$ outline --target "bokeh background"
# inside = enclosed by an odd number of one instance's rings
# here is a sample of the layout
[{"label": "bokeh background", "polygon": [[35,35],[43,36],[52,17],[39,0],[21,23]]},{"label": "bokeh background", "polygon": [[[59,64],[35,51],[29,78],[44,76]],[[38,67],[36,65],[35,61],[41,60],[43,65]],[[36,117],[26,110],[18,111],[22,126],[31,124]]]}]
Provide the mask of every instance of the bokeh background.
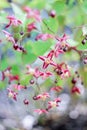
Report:
[{"label": "bokeh background", "polygon": [[[84,46],[82,43],[83,38],[84,40],[83,31],[83,27],[85,27],[86,32],[87,30],[87,0],[4,0],[0,0],[0,38],[2,41],[2,43],[0,43],[0,130],[61,130],[87,130],[87,65],[83,63],[83,58],[87,56],[87,52],[86,51],[87,47],[87,43],[86,42]],[[82,94],[80,96],[76,95],[72,96],[69,90],[71,87],[71,79],[63,81],[59,81],[61,86],[62,84],[64,88],[64,89],[59,95],[63,100],[60,106],[57,110],[52,112],[46,116],[44,115],[40,116],[36,113],[32,112],[38,104],[39,107],[39,103],[35,104],[32,100],[32,96],[34,95],[34,91],[33,89],[28,87],[26,92],[25,90],[19,93],[18,97],[18,101],[16,102],[11,99],[8,98],[7,93],[7,89],[5,89],[9,86],[6,84],[7,81],[2,82],[2,71],[9,66],[12,66],[12,70],[13,74],[20,73],[18,74],[23,76],[21,76],[21,81],[25,86],[29,81],[29,79],[25,78],[25,75],[21,75],[23,71],[22,70],[24,65],[28,63],[33,63],[33,67],[34,66],[40,63],[37,59],[36,61],[37,56],[41,53],[41,54],[45,52],[44,49],[42,52],[38,52],[38,47],[36,46],[33,47],[33,52],[31,50],[26,58],[26,56],[12,50],[11,45],[6,42],[3,33],[2,35],[2,30],[5,26],[7,21],[6,22],[6,18],[7,14],[14,14],[14,12],[19,15],[24,6],[29,6],[30,8],[37,9],[41,11],[41,17],[44,18],[49,19],[49,21],[47,21],[49,26],[54,32],[60,36],[65,33],[69,35],[71,39],[69,41],[70,45],[75,46],[77,46],[77,49],[83,51],[83,52],[80,58],[76,51],[72,51],[63,56],[59,56],[59,62],[66,61],[72,67],[74,71],[78,70],[84,84],[83,85],[79,84],[82,90]],[[35,39],[36,33],[34,32],[27,38],[23,41],[23,45],[27,42],[36,42]],[[23,99],[26,98],[24,97],[29,98],[30,102],[29,106],[23,104]],[[52,10],[56,10],[56,14],[55,18],[50,17],[50,13]],[[45,32],[49,32],[45,26],[43,26],[43,32],[45,29]],[[41,49],[42,47],[38,42],[38,45]],[[22,17],[19,16],[21,20],[22,20],[24,16]],[[27,48],[27,45],[25,45],[25,48]],[[29,48],[32,48],[30,45]],[[46,47],[49,48],[50,46]],[[46,48],[45,45],[44,48]],[[35,61],[35,63],[32,62]],[[21,68],[21,73],[20,71]]]}]

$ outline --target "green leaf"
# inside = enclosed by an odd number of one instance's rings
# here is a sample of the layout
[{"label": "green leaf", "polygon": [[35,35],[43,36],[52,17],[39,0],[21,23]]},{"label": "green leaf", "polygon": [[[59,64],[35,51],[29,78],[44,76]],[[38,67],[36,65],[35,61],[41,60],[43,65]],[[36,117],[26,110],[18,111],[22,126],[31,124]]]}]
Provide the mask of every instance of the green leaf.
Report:
[{"label": "green leaf", "polygon": [[23,24],[25,23],[26,19],[26,14],[22,11],[20,7],[13,3],[11,5],[16,17],[21,20]]},{"label": "green leaf", "polygon": [[65,7],[65,0],[61,1],[63,0],[60,0],[56,1],[53,5],[53,9],[56,10],[56,11],[58,15],[62,13],[64,11]]},{"label": "green leaf", "polygon": [[33,51],[36,56],[43,55],[44,53],[48,51],[48,48],[49,50],[52,45],[53,44],[49,41],[51,40],[44,41],[38,40],[40,41],[34,42],[35,43],[31,44],[32,48]]},{"label": "green leaf", "polygon": [[84,12],[85,13],[87,14],[87,1],[86,0],[82,3],[81,4],[81,8]]},{"label": "green leaf", "polygon": [[47,1],[45,0],[44,1],[43,3],[42,0],[33,0],[35,1],[31,1],[26,4],[30,7],[41,9],[44,8],[47,3]]},{"label": "green leaf", "polygon": [[81,44],[76,48],[79,50],[87,50],[87,43],[86,41],[85,45]]},{"label": "green leaf", "polygon": [[25,50],[28,52],[26,54],[22,54],[22,59],[24,64],[31,63],[35,61],[37,57],[34,53],[32,49],[31,43],[26,43],[25,48]]},{"label": "green leaf", "polygon": [[2,8],[9,7],[9,3],[5,0],[1,1],[0,2],[0,10]]},{"label": "green leaf", "polygon": [[20,68],[18,64],[14,64],[12,67],[12,71],[11,69],[12,74],[19,74],[20,72]]},{"label": "green leaf", "polygon": [[63,15],[59,15],[58,18],[59,25],[63,26],[65,22],[65,16]]},{"label": "green leaf", "polygon": [[[52,18],[50,17],[49,19],[44,19],[43,24],[42,24],[42,28],[44,32],[53,33],[54,32],[54,33],[57,33],[58,32],[58,20],[56,18]],[[50,28],[48,29],[48,28]],[[49,30],[50,29],[50,30]],[[52,31],[51,30],[52,30]]]},{"label": "green leaf", "polygon": [[27,75],[23,74],[25,75],[21,75],[20,79],[20,83],[23,85],[28,85],[30,80],[32,76],[28,75]]},{"label": "green leaf", "polygon": [[1,61],[0,66],[0,70],[2,70],[6,69],[9,65],[9,64],[6,58],[5,58]]}]

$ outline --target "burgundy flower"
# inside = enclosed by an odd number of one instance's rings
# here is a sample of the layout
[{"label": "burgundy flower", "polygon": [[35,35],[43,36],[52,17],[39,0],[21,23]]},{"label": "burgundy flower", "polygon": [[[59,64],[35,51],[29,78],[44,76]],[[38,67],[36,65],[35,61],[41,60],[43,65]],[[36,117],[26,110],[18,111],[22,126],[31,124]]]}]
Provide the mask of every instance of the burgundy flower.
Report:
[{"label": "burgundy flower", "polygon": [[69,37],[69,35],[68,37],[65,33],[60,39],[57,35],[56,39],[61,43],[62,42],[66,42],[66,41]]},{"label": "burgundy flower", "polygon": [[20,84],[13,84],[12,86],[14,90],[21,91],[19,90],[25,89],[25,86],[24,86]]},{"label": "burgundy flower", "polygon": [[48,54],[47,56],[39,56],[40,59],[44,61],[43,65],[43,69],[45,69],[49,66],[47,65],[51,65],[56,66],[55,62],[52,60],[54,53],[54,51],[52,49]]},{"label": "burgundy flower", "polygon": [[2,80],[6,79],[5,78],[10,76],[12,74],[10,73],[11,67],[6,68],[3,72],[2,70]]},{"label": "burgundy flower", "polygon": [[9,83],[10,83],[15,80],[18,81],[19,81],[19,76],[17,75],[12,75],[10,71],[11,71],[11,67],[6,68],[3,72],[2,70],[2,80],[5,80],[3,79],[8,78],[9,79]]},{"label": "burgundy flower", "polygon": [[52,87],[51,90],[54,91],[60,92],[62,89],[62,87],[58,86],[54,86],[56,87]]},{"label": "burgundy flower", "polygon": [[19,76],[18,75],[14,75],[10,74],[9,77],[9,83],[12,81],[17,80],[15,81],[19,81]]},{"label": "burgundy flower", "polygon": [[49,101],[48,104],[48,108],[46,109],[50,110],[49,109],[57,107],[59,102],[61,102],[61,99],[60,98],[57,98],[53,101]]},{"label": "burgundy flower", "polygon": [[55,37],[51,34],[40,34],[36,36],[35,40],[39,40],[40,39],[44,41],[45,41],[50,38],[54,38]]},{"label": "burgundy flower", "polygon": [[59,54],[66,52],[69,47],[68,43],[67,42],[68,37],[69,38],[65,33],[61,38],[57,37],[56,38],[58,41],[56,45],[55,44],[54,55],[56,57],[58,57]]},{"label": "burgundy flower", "polygon": [[9,88],[7,89],[8,91],[8,97],[13,98],[16,102],[17,100],[17,96],[19,94]]},{"label": "burgundy flower", "polygon": [[27,28],[28,32],[30,32],[35,29],[37,29],[35,23],[33,22],[29,24],[28,23]]},{"label": "burgundy flower", "polygon": [[47,100],[45,99],[50,97],[49,93],[44,92],[46,93],[40,94],[38,95],[33,97],[34,100],[37,100],[42,99],[43,101]]},{"label": "burgundy flower", "polygon": [[61,79],[65,78],[70,77],[70,73],[69,66],[67,64],[63,63],[59,64],[57,64],[55,68],[55,72],[59,75],[60,75]]},{"label": "burgundy flower", "polygon": [[22,22],[22,21],[17,19],[17,18],[14,17],[16,16],[7,16],[7,18],[9,21],[9,22],[6,26],[5,28],[7,28],[11,26],[12,25],[17,26],[23,23]]},{"label": "burgundy flower", "polygon": [[74,94],[76,93],[80,94],[81,93],[79,87],[75,86],[74,86],[71,91],[73,95]]},{"label": "burgundy flower", "polygon": [[64,53],[64,52],[61,48],[61,46],[58,42],[55,46],[54,52],[54,56],[56,57],[60,56],[58,55]]},{"label": "burgundy flower", "polygon": [[41,18],[40,13],[38,10],[32,9],[26,6],[26,7],[23,8],[23,9],[27,14],[27,18],[34,18],[36,21],[41,22]]},{"label": "burgundy flower", "polygon": [[25,74],[29,74],[32,75],[37,78],[39,77],[41,73],[38,68],[31,68],[30,65],[28,65],[26,66],[27,70],[27,73]]},{"label": "burgundy flower", "polygon": [[42,79],[45,79],[49,77],[50,76],[52,76],[52,73],[48,71],[46,72],[41,72],[40,77],[41,75]]},{"label": "burgundy flower", "polygon": [[43,109],[37,109],[33,111],[36,112],[39,114],[47,114],[48,113],[47,110]]},{"label": "burgundy flower", "polygon": [[2,30],[6,37],[8,41],[9,41],[13,44],[15,44],[15,41],[12,35],[13,34],[11,34],[8,32],[4,30]]}]

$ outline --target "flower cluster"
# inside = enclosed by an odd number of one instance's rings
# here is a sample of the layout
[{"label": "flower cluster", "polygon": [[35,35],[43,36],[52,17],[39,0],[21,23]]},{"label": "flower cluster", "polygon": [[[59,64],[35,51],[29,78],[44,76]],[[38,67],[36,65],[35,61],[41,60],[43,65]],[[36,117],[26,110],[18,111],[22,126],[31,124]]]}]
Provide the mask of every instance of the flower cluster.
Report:
[{"label": "flower cluster", "polygon": [[[40,107],[34,111],[40,114],[47,114],[47,113],[55,108],[59,107],[62,101],[59,96],[60,92],[61,94],[64,86],[59,84],[58,80],[62,80],[60,81],[66,80],[66,82],[68,78],[72,78],[72,79],[71,83],[72,83],[71,95],[72,94],[81,94],[81,91],[77,83],[78,81],[78,74],[76,77],[72,77],[72,73],[73,69],[72,70],[68,63],[68,62],[64,60],[63,62],[59,60],[61,56],[65,55],[68,51],[73,50],[79,53],[79,54],[82,53],[75,48],[76,47],[71,47],[67,41],[69,38],[70,37],[66,35],[68,34],[64,34],[60,37],[53,33],[49,27],[46,28],[52,33],[46,33],[43,31],[39,32],[37,25],[37,22],[41,24],[44,23],[42,18],[41,17],[40,11],[27,7],[23,7],[23,11],[26,13],[26,21],[28,22],[27,20],[31,20],[33,22],[27,24],[22,33],[21,30],[18,33],[20,34],[20,38],[15,38],[14,31],[11,33],[9,28],[13,28],[17,29],[17,27],[19,27],[23,28],[24,26],[21,20],[16,18],[16,16],[7,16],[8,23],[6,25],[4,30],[2,30],[2,31],[6,38],[6,41],[12,43],[12,46],[14,50],[24,53],[27,55],[27,53],[26,49],[20,44],[25,41],[25,45],[28,38],[28,35],[32,34],[33,30],[40,33],[36,34],[34,39],[33,40],[33,41],[38,42],[39,40],[44,41],[44,43],[50,39],[54,41],[54,43],[47,51],[44,55],[39,55],[37,56],[38,62],[39,60],[41,64],[36,65],[27,63],[24,66],[22,65],[24,67],[24,71],[22,72],[25,76],[25,78],[28,77],[30,78],[28,83],[27,85],[23,85],[21,82],[21,78],[20,78],[19,74],[13,75],[11,69],[12,71],[12,67],[8,67],[4,70],[2,72],[2,81],[5,81],[7,78],[8,84],[9,82],[9,87],[7,88],[8,92],[8,97],[13,99],[16,101],[17,101],[17,97],[19,93],[19,91],[21,91],[29,86],[33,88],[34,88],[35,94],[34,96],[33,94],[32,101],[35,102],[41,102]],[[25,98],[23,101],[25,105],[29,105],[30,103],[29,99]],[[56,14],[55,10],[51,12],[50,15],[51,16],[54,18]],[[55,97],[53,99],[52,95],[52,92],[55,93]],[[87,58],[85,58],[85,63],[87,62]],[[34,49],[30,50],[27,50],[30,51],[34,51]],[[51,86],[50,84],[48,81],[48,79],[51,83]],[[44,91],[43,87],[44,85],[45,89]],[[34,47],[34,43],[32,43],[33,45]],[[39,47],[38,50],[39,52]],[[26,33],[25,31],[26,29]]]}]

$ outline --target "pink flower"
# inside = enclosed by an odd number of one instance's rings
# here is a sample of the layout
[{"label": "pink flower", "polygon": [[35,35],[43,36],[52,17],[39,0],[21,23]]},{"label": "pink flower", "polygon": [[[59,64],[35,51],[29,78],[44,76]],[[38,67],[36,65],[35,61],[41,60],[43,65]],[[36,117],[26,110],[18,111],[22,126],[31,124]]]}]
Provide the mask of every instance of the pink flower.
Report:
[{"label": "pink flower", "polygon": [[74,86],[71,91],[73,95],[74,94],[76,93],[80,94],[81,93],[79,87],[75,86]]},{"label": "pink flower", "polygon": [[6,37],[8,41],[14,44],[15,44],[15,41],[12,35],[8,32],[4,30],[2,30]]},{"label": "pink flower", "polygon": [[3,72],[2,70],[2,80],[6,79],[5,78],[10,76],[11,74],[10,73],[11,67],[6,68]]},{"label": "pink flower", "polygon": [[70,73],[69,66],[67,64],[63,63],[59,64],[57,64],[55,68],[55,72],[61,77],[61,79],[65,78],[70,77]]},{"label": "pink flower", "polygon": [[49,109],[57,107],[59,102],[61,102],[61,99],[60,98],[56,98],[54,101],[50,101],[48,102],[48,106],[47,110],[49,110]]},{"label": "pink flower", "polygon": [[60,42],[66,42],[66,41],[69,37],[69,35],[68,37],[65,33],[60,39],[57,35],[56,39]]},{"label": "pink flower", "polygon": [[47,100],[45,99],[50,97],[49,93],[42,93],[44,94],[40,94],[38,95],[33,97],[34,100],[37,100],[42,99],[43,101]]},{"label": "pink flower", "polygon": [[54,53],[55,58],[56,57],[60,56],[58,55],[63,53],[65,52],[61,49],[61,44],[60,46],[58,42],[55,46]]},{"label": "pink flower", "polygon": [[20,90],[25,88],[25,86],[18,84],[13,84],[12,86],[14,90],[16,90],[20,91]]},{"label": "pink flower", "polygon": [[55,44],[54,56],[57,57],[58,57],[58,55],[65,52],[65,50],[66,52],[69,46],[66,40],[69,38],[65,33],[61,38],[57,37],[56,38],[58,41],[56,45]]},{"label": "pink flower", "polygon": [[39,40],[40,39],[44,41],[45,41],[50,38],[55,38],[51,35],[53,34],[40,34],[36,36],[35,40]]},{"label": "pink flower", "polygon": [[32,75],[37,78],[39,77],[41,73],[38,68],[32,69],[34,68],[29,67],[31,66],[29,65],[26,66],[27,70],[27,73],[25,74],[29,74]]},{"label": "pink flower", "polygon": [[7,18],[9,21],[9,22],[6,26],[5,28],[7,28],[11,26],[12,25],[17,26],[23,23],[22,22],[21,20],[16,20],[18,19],[14,17],[16,16],[7,16]]},{"label": "pink flower", "polygon": [[39,22],[41,22],[41,18],[40,13],[38,10],[32,9],[28,7],[24,7],[24,9],[23,9],[27,14],[27,18],[33,18]]},{"label": "pink flower", "polygon": [[8,91],[8,97],[13,98],[16,102],[17,98],[18,93],[17,93],[9,88],[7,89]]},{"label": "pink flower", "polygon": [[43,61],[44,61],[43,65],[43,69],[45,69],[49,66],[47,65],[51,65],[56,66],[56,65],[52,59],[53,55],[54,55],[54,51],[52,49],[48,54],[47,56],[39,56],[39,58]]},{"label": "pink flower", "polygon": [[45,79],[49,77],[50,76],[52,76],[52,73],[48,71],[49,72],[41,72],[40,76],[42,76],[42,79]]},{"label": "pink flower", "polygon": [[34,22],[33,22],[29,24],[28,23],[27,28],[28,32],[30,32],[35,29],[37,29]]},{"label": "pink flower", "polygon": [[19,76],[18,75],[14,75],[10,74],[9,77],[9,83],[12,81],[17,80],[15,81],[19,81]]},{"label": "pink flower", "polygon": [[47,110],[43,109],[37,109],[33,111],[37,112],[39,114],[47,114],[48,113]]},{"label": "pink flower", "polygon": [[52,87],[51,90],[59,92],[62,90],[62,87],[58,86],[54,86],[56,87]]},{"label": "pink flower", "polygon": [[17,75],[12,75],[10,71],[11,71],[11,67],[6,68],[3,72],[2,70],[2,80],[5,80],[3,79],[8,78],[9,79],[9,83],[12,83],[10,82],[15,80],[18,81],[19,80],[19,76]]}]

